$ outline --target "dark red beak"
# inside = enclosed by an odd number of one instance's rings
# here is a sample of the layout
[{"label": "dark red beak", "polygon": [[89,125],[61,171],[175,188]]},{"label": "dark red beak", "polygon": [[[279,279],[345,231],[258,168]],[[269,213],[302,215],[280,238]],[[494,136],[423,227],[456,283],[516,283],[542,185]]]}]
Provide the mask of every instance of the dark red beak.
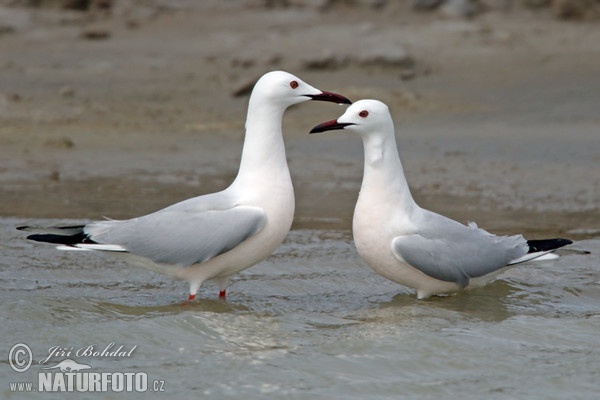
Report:
[{"label": "dark red beak", "polygon": [[313,128],[310,132],[310,134],[323,132],[333,130],[337,130],[344,129],[344,127],[351,125],[356,125],[352,123],[340,123],[336,120],[331,120],[318,125]]},{"label": "dark red beak", "polygon": [[345,97],[335,93],[323,91],[321,94],[313,95],[304,95],[307,97],[311,98],[311,100],[324,101],[329,102],[333,102],[339,104],[353,104],[350,100]]}]

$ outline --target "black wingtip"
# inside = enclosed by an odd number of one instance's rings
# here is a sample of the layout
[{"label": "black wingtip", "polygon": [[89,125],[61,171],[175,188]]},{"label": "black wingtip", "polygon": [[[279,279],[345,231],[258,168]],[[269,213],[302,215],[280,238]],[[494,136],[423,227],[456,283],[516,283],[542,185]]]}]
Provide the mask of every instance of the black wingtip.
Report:
[{"label": "black wingtip", "polygon": [[89,243],[93,244],[97,242],[93,242],[86,233],[80,233],[74,235],[68,236],[52,234],[35,234],[27,236],[27,239],[34,241],[41,242],[56,244],[72,245],[82,243]]},{"label": "black wingtip", "polygon": [[562,238],[554,238],[552,239],[532,240],[528,240],[527,243],[529,247],[528,253],[530,253],[555,250],[564,246],[574,243],[570,240]]},{"label": "black wingtip", "polygon": [[45,228],[33,226],[19,226],[15,228],[18,230],[32,232],[32,234],[28,235],[26,238],[33,241],[57,244],[72,245],[80,243],[96,243],[84,231],[84,225],[75,225],[71,226],[61,226]]}]

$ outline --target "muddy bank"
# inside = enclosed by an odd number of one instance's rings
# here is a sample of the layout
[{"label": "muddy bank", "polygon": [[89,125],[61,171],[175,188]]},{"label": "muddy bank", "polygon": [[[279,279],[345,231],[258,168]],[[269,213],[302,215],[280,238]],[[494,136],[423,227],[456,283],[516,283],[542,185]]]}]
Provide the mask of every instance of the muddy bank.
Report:
[{"label": "muddy bank", "polygon": [[[600,101],[600,28],[592,22],[565,23],[525,9],[482,13],[474,19],[450,18],[434,13],[415,13],[400,9],[340,7],[330,11],[317,8],[207,7],[183,8],[127,16],[87,16],[55,10],[8,9],[20,15],[20,26],[0,36],[0,215],[33,218],[123,218],[138,215],[191,196],[225,188],[235,175],[241,150],[248,88],[265,71],[285,68],[319,88],[342,93],[352,99],[375,98],[388,102],[396,122],[400,150],[409,181],[422,205],[465,221],[470,219],[499,232],[518,230],[596,236],[600,228],[600,155],[600,120],[596,109]],[[344,109],[328,104],[304,104],[289,111],[284,120],[285,139],[297,196],[296,227],[321,226],[348,229],[362,173],[362,151],[359,139],[341,134],[310,136],[306,133],[316,124],[339,116]],[[104,35],[86,35],[91,31],[108,33]]]}]

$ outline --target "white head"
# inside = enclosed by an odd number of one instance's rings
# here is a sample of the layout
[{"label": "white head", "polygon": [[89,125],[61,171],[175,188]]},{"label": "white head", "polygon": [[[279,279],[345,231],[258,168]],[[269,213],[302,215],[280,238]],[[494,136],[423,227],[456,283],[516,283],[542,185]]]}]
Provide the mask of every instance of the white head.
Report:
[{"label": "white head", "polygon": [[323,123],[313,128],[310,133],[317,133],[332,130],[338,130],[342,129],[355,132],[362,136],[363,138],[377,133],[382,134],[394,133],[393,122],[388,107],[383,103],[377,100],[365,99],[367,100],[360,100],[351,105],[342,116],[337,119]]},{"label": "white head", "polygon": [[274,101],[286,107],[306,101],[311,100],[315,100],[333,102],[341,104],[351,104],[350,100],[338,94],[322,91],[311,86],[292,74],[282,71],[272,71],[262,76],[255,85],[251,97],[251,102],[253,98],[260,99],[261,102],[268,101]]}]

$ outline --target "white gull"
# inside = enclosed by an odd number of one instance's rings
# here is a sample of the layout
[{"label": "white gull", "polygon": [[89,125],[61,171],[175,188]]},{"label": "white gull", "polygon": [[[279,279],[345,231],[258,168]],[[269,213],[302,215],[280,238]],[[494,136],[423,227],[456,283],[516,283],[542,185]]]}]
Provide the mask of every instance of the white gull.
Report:
[{"label": "white gull", "polygon": [[416,290],[419,299],[469,288],[481,287],[493,280],[502,272],[519,263],[542,257],[558,248],[573,243],[566,239],[525,240],[521,235],[507,236],[497,236],[477,227],[475,223],[463,224],[418,206],[413,199],[406,181],[396,145],[393,122],[387,106],[376,100],[360,100],[350,106],[340,118],[316,126],[311,133],[342,129],[358,133],[363,140],[364,150],[364,175],[353,218],[353,236],[358,253],[376,272],[393,281]]},{"label": "white gull", "polygon": [[204,280],[215,279],[219,287],[220,297],[224,297],[231,276],[265,259],[283,240],[289,231],[294,213],[294,192],[287,163],[281,128],[283,113],[289,106],[311,100],[350,104],[349,100],[342,96],[316,89],[293,75],[282,71],[273,71],[262,76],[255,85],[249,100],[244,145],[238,174],[232,184],[223,191],[188,199],[147,215],[127,220],[109,220],[93,222],[82,226],[68,226],[49,228],[25,226],[17,228],[25,231],[36,232],[27,239],[58,244],[58,249],[111,252],[122,256],[133,263],[190,283],[189,300],[193,299]]}]

